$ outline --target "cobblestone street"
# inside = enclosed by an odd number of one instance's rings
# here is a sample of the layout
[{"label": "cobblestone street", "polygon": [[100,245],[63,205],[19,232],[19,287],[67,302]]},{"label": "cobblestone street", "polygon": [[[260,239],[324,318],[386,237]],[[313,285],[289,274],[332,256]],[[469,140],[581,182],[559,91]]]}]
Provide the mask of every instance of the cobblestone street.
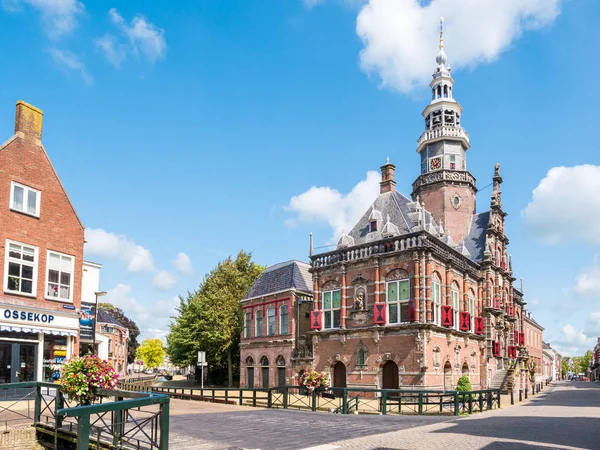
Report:
[{"label": "cobblestone street", "polygon": [[337,415],[332,414],[281,410],[270,410],[178,401],[173,401],[173,415],[171,421],[171,447],[178,450],[191,449],[299,449],[315,447],[323,449],[428,449],[432,448],[455,449],[482,449],[491,450],[508,448],[531,449],[588,449],[599,448],[596,432],[600,423],[600,384],[577,382],[563,382],[549,388],[522,404],[464,418],[445,417]]}]

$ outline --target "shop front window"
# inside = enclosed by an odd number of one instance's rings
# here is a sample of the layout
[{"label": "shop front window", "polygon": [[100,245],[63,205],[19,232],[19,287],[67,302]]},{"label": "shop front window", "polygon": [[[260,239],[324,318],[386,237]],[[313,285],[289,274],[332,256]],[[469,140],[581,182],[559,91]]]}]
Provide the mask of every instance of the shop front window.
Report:
[{"label": "shop front window", "polygon": [[44,339],[43,368],[43,377],[45,382],[54,382],[60,378],[60,369],[66,360],[67,356],[67,338],[65,337],[52,336],[46,335]]}]

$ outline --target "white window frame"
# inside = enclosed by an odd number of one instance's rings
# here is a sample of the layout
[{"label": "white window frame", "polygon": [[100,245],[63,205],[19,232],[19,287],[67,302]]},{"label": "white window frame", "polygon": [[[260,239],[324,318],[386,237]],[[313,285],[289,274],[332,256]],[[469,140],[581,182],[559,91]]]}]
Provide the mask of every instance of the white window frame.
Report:
[{"label": "white window frame", "polygon": [[455,287],[451,287],[451,302],[453,310],[453,327],[456,331],[460,329],[460,316],[459,295],[459,291]]},{"label": "white window frame", "polygon": [[246,312],[244,315],[244,338],[251,338],[251,332],[252,316],[251,312]]},{"label": "white window frame", "polygon": [[[289,309],[288,305],[281,305],[279,308],[279,334],[289,334]],[[286,328],[284,331],[283,326],[283,322],[282,317],[285,315],[286,317]],[[282,312],[285,308],[286,313],[282,315]]]},{"label": "white window frame", "polygon": [[[323,316],[323,323],[322,325],[323,329],[338,329],[340,326],[334,327],[334,316],[336,311],[339,311],[340,317],[339,322],[341,326],[341,318],[342,310],[341,305],[342,301],[341,296],[341,289],[335,289],[333,290],[323,291],[322,294]],[[333,308],[333,296],[335,292],[339,292],[340,296],[340,308]],[[325,298],[326,294],[330,294],[330,307],[325,309]],[[330,313],[330,326],[328,326],[326,318],[328,313]]]},{"label": "white window frame", "polygon": [[[263,319],[263,313],[262,309],[259,309],[255,311],[255,337],[262,337]],[[260,314],[260,327],[258,324],[259,316]]]},{"label": "white window frame", "polygon": [[[38,275],[39,253],[39,249],[38,247],[20,242],[7,239],[6,241],[5,250],[4,277],[4,282],[3,289],[5,293],[35,298],[37,295],[37,281]],[[28,265],[33,265],[32,293],[9,290],[8,287],[8,282],[9,262],[14,262],[19,264],[23,264],[23,260],[17,260],[9,257],[10,244],[17,245],[30,248],[34,250],[34,263],[26,262]]]},{"label": "white window frame", "polygon": [[[434,324],[441,326],[441,283],[432,280],[432,299],[434,315]],[[436,294],[437,291],[437,296]]]},{"label": "white window frame", "polygon": [[[273,336],[275,335],[277,330],[276,323],[276,308],[274,307],[269,307],[267,310],[267,336]],[[271,321],[272,318],[272,323]]]},{"label": "white window frame", "polygon": [[[393,325],[409,323],[410,321],[408,317],[406,321],[402,321],[401,312],[402,304],[406,304],[408,314],[408,307],[410,300],[410,279],[408,278],[398,280],[390,281],[386,283],[386,301],[387,309],[386,320],[388,325]],[[397,298],[394,302],[390,302],[388,297],[389,293],[389,286],[396,283],[397,287]],[[405,299],[400,299],[400,283],[404,282],[408,283],[408,297]],[[391,322],[390,305],[393,304],[397,305],[397,314],[398,322]]]},{"label": "white window frame", "polygon": [[[74,256],[51,250],[47,250],[46,269],[46,283],[44,289],[44,295],[47,300],[68,303],[73,303],[74,280],[75,268],[75,258]],[[49,264],[51,254],[57,255],[62,259],[63,257],[71,259],[72,269],[70,279],[71,281],[69,298],[67,299],[52,296],[48,295],[49,273],[50,269]],[[60,275],[63,271],[59,271],[59,282],[58,280],[59,291],[60,293]]]},{"label": "white window frame", "polygon": [[475,306],[475,301],[474,297],[470,294],[468,294],[467,302],[468,306],[468,311],[470,318],[470,332],[474,332],[474,326]]},{"label": "white window frame", "polygon": [[[10,199],[10,204],[9,206],[11,210],[28,215],[39,218],[40,214],[41,196],[41,191],[38,190],[17,182],[13,181],[11,182]],[[24,190],[23,205],[23,210],[20,210],[14,207],[13,203],[14,199],[14,191],[15,187],[19,187]],[[31,213],[27,211],[27,203],[28,195],[29,191],[36,193],[36,209],[35,213]]]}]

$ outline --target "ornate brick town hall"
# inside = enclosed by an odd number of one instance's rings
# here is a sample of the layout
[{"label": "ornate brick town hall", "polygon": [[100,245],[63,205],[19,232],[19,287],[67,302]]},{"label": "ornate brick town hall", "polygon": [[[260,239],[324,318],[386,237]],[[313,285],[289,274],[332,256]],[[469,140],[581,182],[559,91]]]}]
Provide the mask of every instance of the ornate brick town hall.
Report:
[{"label": "ornate brick town hall", "polygon": [[244,325],[241,347],[241,385],[252,387],[294,384],[297,373],[307,369],[330,372],[334,387],[454,389],[459,378],[468,374],[474,389],[500,386],[503,390],[526,388],[541,374],[542,329],[525,309],[522,292],[515,288],[511,259],[507,252],[508,238],[505,233],[505,213],[502,206],[500,165],[494,167],[489,210],[476,213],[476,180],[467,169],[467,153],[470,147],[469,135],[462,126],[462,108],[454,97],[454,84],[440,32],[440,47],[431,84],[432,99],[423,112],[425,130],[418,140],[417,151],[420,157],[420,175],[413,184],[410,198],[397,191],[394,176],[395,166],[388,160],[381,168],[380,194],[349,233],[342,235],[334,251],[314,255],[311,236],[310,264],[293,261],[278,264],[266,270],[242,301]]}]

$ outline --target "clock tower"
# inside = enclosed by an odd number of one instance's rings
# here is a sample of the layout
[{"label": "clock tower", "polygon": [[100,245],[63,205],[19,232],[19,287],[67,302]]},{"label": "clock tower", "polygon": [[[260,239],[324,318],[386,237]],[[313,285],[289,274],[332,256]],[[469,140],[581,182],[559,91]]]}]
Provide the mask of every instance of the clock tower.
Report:
[{"label": "clock tower", "polygon": [[436,58],[437,66],[430,85],[432,92],[432,100],[422,113],[425,120],[425,130],[419,138],[417,150],[421,159],[421,174],[413,184],[413,199],[425,204],[426,209],[431,212],[437,223],[441,223],[456,245],[468,235],[475,208],[476,194],[476,180],[467,170],[466,153],[470,146],[469,137],[461,125],[462,115],[462,108],[453,95],[454,82],[444,49],[443,34],[443,19],[440,19],[440,37],[439,52]]}]

